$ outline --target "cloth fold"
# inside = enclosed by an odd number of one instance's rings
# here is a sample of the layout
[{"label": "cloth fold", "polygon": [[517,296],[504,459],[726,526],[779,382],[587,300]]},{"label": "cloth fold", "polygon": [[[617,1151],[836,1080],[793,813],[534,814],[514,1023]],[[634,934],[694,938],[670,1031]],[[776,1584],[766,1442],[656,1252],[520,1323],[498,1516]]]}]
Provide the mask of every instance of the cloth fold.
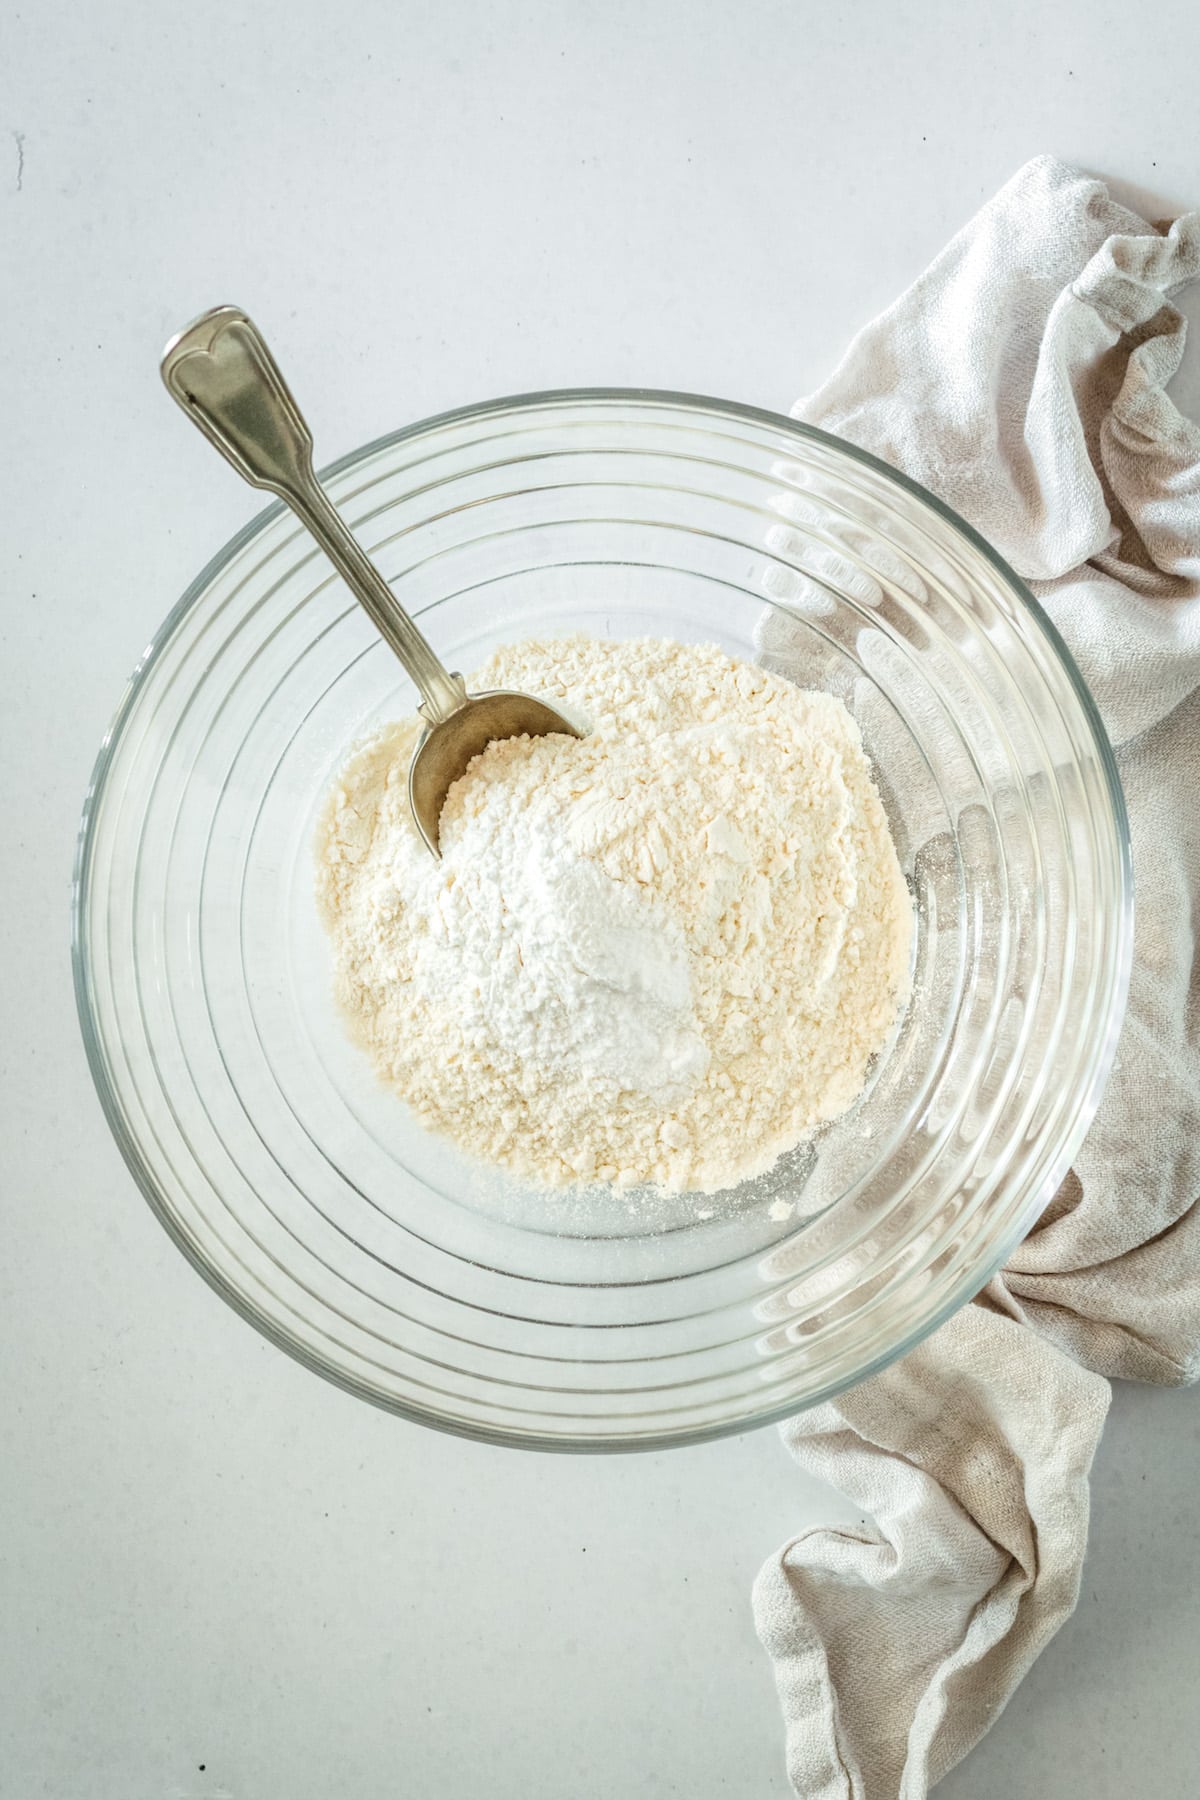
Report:
[{"label": "cloth fold", "polygon": [[1200,212],[1159,230],[1112,200],[1103,184],[1044,156],[1023,167],[896,303],[858,335],[832,377],[793,411],[879,455],[932,489],[988,537],[1043,601],[1090,684],[1117,752],[1130,814],[1136,896],[1133,978],[1113,1075],[1075,1166],[1034,1230],[976,1301],[895,1366],[782,1428],[792,1455],[848,1494],[873,1521],[861,1532],[810,1530],[783,1546],[762,1570],[753,1595],[758,1632],[773,1661],[786,1724],[789,1776],[804,1800],[916,1800],[973,1747],[1076,1601],[1087,1532],[1087,1478],[1114,1377],[1182,1384],[1200,1376],[1200,806],[1200,429],[1181,415],[1164,390],[1183,354],[1185,323],[1169,298],[1200,273]]}]

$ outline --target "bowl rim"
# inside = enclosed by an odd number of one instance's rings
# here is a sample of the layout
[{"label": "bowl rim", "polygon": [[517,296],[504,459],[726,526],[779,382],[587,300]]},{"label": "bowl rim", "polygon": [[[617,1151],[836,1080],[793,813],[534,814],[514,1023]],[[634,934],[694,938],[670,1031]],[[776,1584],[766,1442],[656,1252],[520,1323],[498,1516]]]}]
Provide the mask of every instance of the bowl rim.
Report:
[{"label": "bowl rim", "polygon": [[[785,413],[705,394],[657,388],[590,386],[536,390],[467,404],[422,418],[361,444],[319,470],[318,479],[328,482],[382,452],[456,425],[553,407],[637,404],[756,424],[827,447],[914,496],[969,543],[1029,613],[1068,679],[1096,748],[1115,833],[1119,916],[1105,1033],[1069,1133],[1026,1206],[994,1243],[988,1256],[904,1342],[902,1349],[882,1353],[851,1378],[831,1385],[821,1403],[857,1385],[916,1347],[980,1292],[1024,1237],[1065,1176],[1093,1119],[1114,1060],[1125,1011],[1132,962],[1133,872],[1128,814],[1114,750],[1094,697],[1061,634],[1024,579],[972,525],[924,485],[851,441]],[[604,1454],[709,1442],[784,1421],[806,1408],[782,1403],[730,1421],[633,1437],[578,1438],[509,1431],[439,1416],[374,1391],[294,1338],[200,1257],[177,1228],[141,1148],[127,1128],[91,1002],[91,981],[85,944],[96,825],[117,747],[143,688],[184,620],[231,561],[287,509],[283,499],[274,499],[252,516],[201,568],[155,630],[129,676],[100,745],[87,785],[77,833],[71,879],[71,959],[76,1007],[89,1068],[106,1121],[129,1172],[167,1234],[213,1291],[268,1340],[313,1372],[392,1415],[456,1436],[495,1445],[565,1453]]]}]

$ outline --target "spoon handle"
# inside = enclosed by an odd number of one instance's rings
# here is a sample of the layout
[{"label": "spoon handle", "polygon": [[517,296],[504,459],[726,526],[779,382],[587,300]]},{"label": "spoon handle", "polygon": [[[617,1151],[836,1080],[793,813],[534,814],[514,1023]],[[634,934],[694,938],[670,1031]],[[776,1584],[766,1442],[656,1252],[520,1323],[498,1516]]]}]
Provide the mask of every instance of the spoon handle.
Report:
[{"label": "spoon handle", "polygon": [[166,387],[193,422],[247,482],[281,496],[320,546],[411,676],[423,698],[422,713],[431,725],[445,719],[465,703],[467,695],[461,676],[449,673],[342,519],[314,475],[312,434],[262,335],[243,311],[231,305],[209,310],[170,341],[162,355],[161,370]]}]

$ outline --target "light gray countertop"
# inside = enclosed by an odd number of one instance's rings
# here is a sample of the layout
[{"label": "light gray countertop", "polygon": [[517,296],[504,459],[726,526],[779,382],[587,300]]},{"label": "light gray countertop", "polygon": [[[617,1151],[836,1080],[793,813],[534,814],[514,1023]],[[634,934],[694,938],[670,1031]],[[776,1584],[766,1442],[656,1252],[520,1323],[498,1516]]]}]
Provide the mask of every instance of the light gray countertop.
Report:
[{"label": "light gray countertop", "polygon": [[[1200,21],[1194,0],[1166,0],[1143,16],[1092,1],[903,7],[720,0],[639,4],[272,0],[189,9],[157,0],[34,1],[8,10],[0,105],[4,575],[0,612],[0,1010],[0,1334],[0,1694],[0,1796],[277,1800],[649,1795],[785,1800],[781,1734],[769,1668],[751,1630],[748,1590],[759,1563],[790,1532],[846,1506],[797,1473],[772,1431],[698,1450],[590,1461],[493,1451],[404,1425],[327,1387],[255,1336],[188,1269],[139,1198],[99,1115],[77,1033],[68,962],[68,891],[76,819],[96,748],[141,648],[193,573],[252,512],[255,500],[184,427],[156,380],[156,354],[169,333],[211,302],[235,299],[261,320],[298,383],[325,461],[406,420],[496,393],[588,382],[679,387],[785,408],[1021,161],[1046,148],[1123,181],[1119,194],[1161,216],[1200,199],[1195,87]],[[1118,1390],[1095,1474],[1093,1535],[1080,1606],[983,1745],[940,1790],[951,1800],[1174,1797],[1197,1791],[1200,1417],[1193,1395]],[[1200,399],[1194,358],[1183,398]]]}]

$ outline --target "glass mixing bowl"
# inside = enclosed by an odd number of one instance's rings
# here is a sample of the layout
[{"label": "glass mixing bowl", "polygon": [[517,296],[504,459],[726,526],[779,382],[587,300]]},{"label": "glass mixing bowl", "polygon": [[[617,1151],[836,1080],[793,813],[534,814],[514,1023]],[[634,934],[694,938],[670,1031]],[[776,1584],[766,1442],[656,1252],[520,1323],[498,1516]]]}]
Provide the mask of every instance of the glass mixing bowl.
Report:
[{"label": "glass mixing bowl", "polygon": [[928,494],[866,455],[779,415],[686,395],[585,390],[495,402],[415,425],[347,457],[326,476],[334,499],[449,665],[468,672],[500,641],[573,632],[709,641],[844,699],[860,722],[917,907],[913,997],[859,1104],[766,1177],[716,1201],[533,1193],[422,1131],[349,1041],[332,999],[329,954],[314,906],[312,842],[321,801],[354,740],[416,705],[407,676],[287,511],[273,504],[219,555],[178,604],[137,669],[100,755],[83,815],[75,888],[75,974],[85,1040],[101,1100],[128,1164],[164,1226],[213,1287],[268,1337],[324,1376],[403,1415],[487,1439],[544,1447],[617,1448],[699,1440],[778,1418],[829,1397],[904,1352],[983,1286],[1059,1184],[1094,1110],[1119,1029],[1130,952],[1130,883],[1124,807],[1111,753],[1084,685],[1038,605],[988,546]]}]

